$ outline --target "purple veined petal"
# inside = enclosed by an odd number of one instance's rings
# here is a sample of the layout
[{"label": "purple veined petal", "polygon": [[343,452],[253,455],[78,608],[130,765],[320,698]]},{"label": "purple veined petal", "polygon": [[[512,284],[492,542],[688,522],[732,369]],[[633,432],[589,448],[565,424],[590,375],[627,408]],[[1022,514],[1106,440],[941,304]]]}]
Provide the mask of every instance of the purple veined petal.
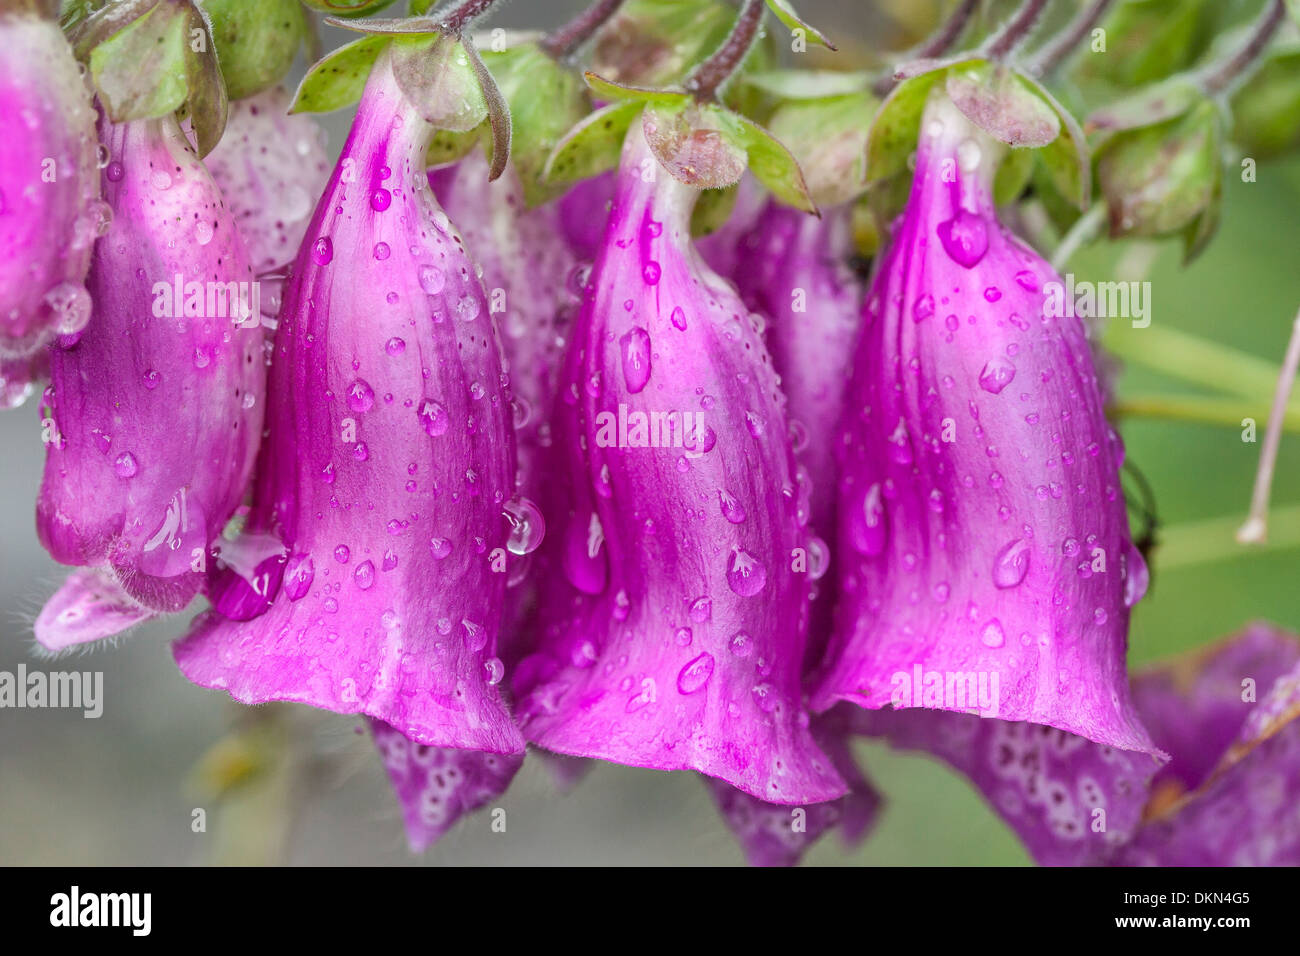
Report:
[{"label": "purple veined petal", "polygon": [[560,228],[566,244],[580,262],[591,262],[596,258],[602,245],[607,221],[616,186],[616,175],[614,171],[607,171],[595,177],[577,183],[555,203],[558,211]]},{"label": "purple veined petal", "polygon": [[1002,720],[935,709],[859,710],[854,723],[863,735],[883,737],[898,749],[923,751],[943,760],[968,778],[1019,837],[1032,857],[1042,865],[1098,865],[1139,831],[1151,781],[1160,761],[1145,753],[1114,749],[1046,725]]},{"label": "purple veined petal", "polygon": [[62,336],[49,352],[51,382],[42,405],[42,434],[47,454],[36,519],[41,541],[56,560],[71,565],[108,567],[132,598],[157,611],[180,611],[201,587],[207,567],[207,548],[240,502],[254,465],[262,429],[265,380],[262,333],[247,250],[221,195],[172,117],[121,124],[102,123],[104,144],[114,159],[104,170],[103,193],[113,212],[110,229],[96,244],[87,286],[95,304],[95,317],[81,333]]},{"label": "purple veined petal", "polygon": [[[424,746],[519,754],[525,746],[499,692],[504,673],[496,651],[505,587],[507,525],[501,513],[513,491],[515,453],[499,355],[484,290],[458,236],[430,191],[423,160],[433,130],[402,96],[386,53],[376,63],[341,158],[316,209],[284,294],[268,390],[267,430],[244,534],[278,537],[285,556],[279,584],[246,579],[240,567],[272,571],[260,549],[230,565],[221,606],[252,610],[264,595],[265,611],[243,622],[214,611],[200,617],[173,652],[183,673],[196,684],[223,689],[243,703],[284,700],[377,718]],[[391,200],[377,209],[370,196],[382,186]],[[390,256],[374,257],[379,242],[389,246]]]},{"label": "purple veined petal", "polygon": [[[545,500],[550,529],[538,559],[542,569],[541,650],[518,665],[513,684],[526,737],[543,749],[657,769],[695,769],[772,803],[818,802],[840,796],[846,787],[805,726],[800,683],[806,624],[807,576],[792,570],[792,552],[804,539],[796,521],[794,464],[776,379],[754,323],[732,288],[705,267],[689,243],[689,219],[695,193],[663,173],[646,183],[640,162],[652,156],[637,125],[625,147],[618,189],[587,299],[574,327],[554,422],[552,478]],[[738,526],[719,512],[720,489],[741,505],[748,517]],[[641,356],[649,356],[649,376],[642,382]]]},{"label": "purple veined petal", "polygon": [[858,766],[850,750],[851,725],[842,713],[849,705],[841,705],[830,712],[813,718],[812,733],[848,785],[849,792],[836,800],[799,807],[767,803],[716,779],[705,777],[705,782],[725,822],[740,844],[748,863],[755,866],[793,866],[798,864],[805,852],[829,830],[837,829],[846,848],[852,849],[861,844],[876,822],[882,798]]},{"label": "purple veined petal", "polygon": [[287,115],[292,98],[283,87],[275,87],[231,104],[223,138],[204,161],[226,199],[236,223],[249,248],[254,272],[259,276],[281,270],[294,260],[318,197],[329,179],[330,169],[323,128],[308,114]]},{"label": "purple veined petal", "polygon": [[125,592],[112,577],[93,570],[82,570],[71,573],[63,584],[46,603],[34,624],[35,637],[40,646],[49,652],[58,652],[119,634],[156,616],[157,612],[142,605]]},{"label": "purple veined petal", "polygon": [[1043,287],[1058,279],[1048,264],[1012,236],[996,219],[991,184],[997,147],[937,91],[924,116],[911,197],[867,293],[865,324],[844,420],[839,501],[838,579],[841,595],[834,635],[812,697],[817,710],[843,699],[874,709],[893,703],[895,678],[911,676],[914,665],[945,680],[971,676],[997,683],[997,702],[990,716],[1045,725],[1124,750],[1157,753],[1130,702],[1124,663],[1129,610],[1142,589],[1125,585],[1134,554],[1118,472],[1119,446],[1107,424],[1084,331],[1077,318],[1052,316]]},{"label": "purple veined petal", "polygon": [[502,754],[471,750],[431,747],[408,739],[399,731],[380,720],[369,718],[367,722],[401,808],[409,845],[412,853],[423,853],[462,818],[485,806],[505,792],[524,760],[524,754]]},{"label": "purple veined petal", "polygon": [[[1300,692],[1300,644],[1295,635],[1261,622],[1188,661],[1159,668],[1135,678],[1135,696],[1158,741],[1172,749],[1173,761],[1158,781],[1147,811],[1148,822],[1133,841],[1115,853],[1114,865],[1203,866],[1300,866]],[[1182,719],[1166,724],[1180,703]],[[1194,789],[1184,791],[1183,783],[1194,780]],[[1206,756],[1216,764],[1207,771]]]},{"label": "purple veined petal", "polygon": [[0,141],[5,144],[0,160],[0,359],[27,356],[56,334],[73,334],[86,325],[92,304],[84,283],[93,245],[107,213],[100,200],[94,113],[91,95],[57,23],[26,12],[11,11],[0,14],[0,44],[6,52],[4,72],[0,79]]}]

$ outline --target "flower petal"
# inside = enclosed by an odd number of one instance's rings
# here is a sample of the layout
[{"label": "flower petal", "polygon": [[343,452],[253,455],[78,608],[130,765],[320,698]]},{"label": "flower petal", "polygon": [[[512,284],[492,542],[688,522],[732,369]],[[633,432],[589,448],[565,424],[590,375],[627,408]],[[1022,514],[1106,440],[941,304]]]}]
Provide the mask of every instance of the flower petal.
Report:
[{"label": "flower petal", "polygon": [[156,616],[157,612],[140,604],[121,588],[113,578],[93,570],[84,570],[72,573],[44,606],[34,624],[35,637],[43,648],[52,652],[60,652],[75,646],[117,635]]}]

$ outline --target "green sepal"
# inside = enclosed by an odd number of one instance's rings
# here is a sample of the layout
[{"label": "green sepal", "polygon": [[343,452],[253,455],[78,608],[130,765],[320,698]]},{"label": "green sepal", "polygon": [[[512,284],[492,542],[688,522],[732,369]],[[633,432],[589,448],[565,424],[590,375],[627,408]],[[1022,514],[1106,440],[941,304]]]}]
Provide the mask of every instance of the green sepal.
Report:
[{"label": "green sepal", "polygon": [[641,103],[632,100],[610,104],[595,111],[584,118],[560,138],[542,169],[542,180],[557,189],[588,178],[617,167],[626,135],[632,123],[638,120],[644,107]]},{"label": "green sepal", "polygon": [[290,69],[306,33],[306,23],[299,0],[258,0],[254,4],[244,0],[203,0],[203,10],[209,17],[222,73],[229,97],[236,100],[248,97],[279,84]]},{"label": "green sepal", "polygon": [[[394,0],[302,0],[302,3],[312,10],[335,17],[353,18],[365,16],[379,11],[391,5]],[[245,2],[261,2],[261,0],[245,0]]]},{"label": "green sepal", "polygon": [[290,112],[329,112],[347,107],[359,100],[374,62],[391,40],[386,36],[365,36],[333,51],[312,65],[297,89]]},{"label": "green sepal", "polygon": [[813,27],[795,11],[789,0],[766,0],[768,7],[782,24],[793,33],[800,30],[814,43],[831,50],[836,49],[820,31]]}]

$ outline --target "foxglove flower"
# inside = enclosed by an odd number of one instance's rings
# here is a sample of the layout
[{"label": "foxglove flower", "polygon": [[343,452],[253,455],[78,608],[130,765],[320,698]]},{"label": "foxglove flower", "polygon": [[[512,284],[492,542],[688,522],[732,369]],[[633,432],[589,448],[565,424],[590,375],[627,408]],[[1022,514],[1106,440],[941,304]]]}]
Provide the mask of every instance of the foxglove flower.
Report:
[{"label": "foxglove flower", "polygon": [[548,750],[652,768],[698,770],[772,803],[818,802],[841,796],[846,787],[807,729],[799,684],[806,628],[807,575],[794,570],[805,545],[783,402],[756,326],[731,287],[706,268],[690,244],[690,214],[697,193],[658,169],[639,123],[625,144],[614,202],[569,348],[554,425],[555,478],[548,496],[548,578],[543,582],[542,648],[515,672],[522,726],[529,740]]},{"label": "foxglove flower", "polygon": [[1295,720],[1300,697],[1300,644],[1293,635],[1259,622],[1194,659],[1157,667],[1134,677],[1133,695],[1138,712],[1171,760],[1159,770],[1142,754],[1122,751],[1044,726],[932,710],[858,711],[857,730],[886,738],[896,747],[933,753],[967,776],[1018,835],[1034,859],[1043,865],[1295,865],[1300,862],[1300,801],[1300,721]]},{"label": "foxglove flower", "polygon": [[199,685],[225,689],[240,702],[293,701],[382,720],[415,744],[509,754],[521,752],[524,744],[501,699],[502,665],[495,652],[505,583],[506,506],[512,491],[514,451],[499,354],[483,289],[457,235],[429,189],[423,159],[435,129],[402,94],[387,50],[377,59],[343,152],[317,207],[288,283],[277,329],[270,382],[267,433],[242,542],[212,590],[215,610],[200,617],[174,651],[182,673]]},{"label": "foxglove flower", "polygon": [[[5,50],[4,69],[0,73],[0,139],[5,145],[0,161],[0,359],[21,358],[58,333],[71,334],[86,326],[92,305],[84,284],[93,245],[106,211],[99,196],[95,116],[86,84],[57,24],[25,10],[12,8],[0,13],[0,46]],[[8,367],[3,374],[7,382],[15,372]]]},{"label": "foxglove flower", "polygon": [[[103,138],[112,158],[104,170],[103,192],[113,211],[112,227],[98,242],[87,285],[95,303],[94,321],[80,334],[61,337],[50,353],[50,382],[43,415],[47,457],[37,511],[38,533],[50,554],[61,563],[103,570],[101,576],[74,575],[37,626],[38,641],[53,650],[98,634],[104,623],[132,602],[152,612],[179,611],[192,599],[204,581],[209,546],[240,502],[253,468],[261,435],[265,371],[260,321],[250,310],[252,276],[247,251],[221,195],[171,116],[119,125],[102,122]],[[87,589],[104,597],[108,618],[88,630],[85,617],[63,613],[88,600]]]},{"label": "foxglove flower", "polygon": [[324,131],[309,115],[288,115],[292,97],[281,87],[275,87],[231,104],[223,138],[204,161],[227,201],[241,234],[248,244],[254,271],[260,277],[280,272],[294,260],[317,198],[329,180],[330,166],[324,144]]},{"label": "foxglove flower", "polygon": [[1076,318],[1055,316],[1045,306],[1045,283],[1059,281],[1049,265],[1007,231],[995,216],[991,186],[998,147],[937,91],[925,110],[911,196],[869,290],[841,447],[838,620],[812,703],[819,709],[845,699],[873,709],[891,703],[967,710],[976,702],[955,700],[968,676],[981,682],[983,715],[1045,725],[1123,750],[1156,753],[1133,710],[1124,676],[1128,611],[1145,591],[1146,569],[1130,538],[1118,474],[1123,448],[1105,419],[1087,341]]}]

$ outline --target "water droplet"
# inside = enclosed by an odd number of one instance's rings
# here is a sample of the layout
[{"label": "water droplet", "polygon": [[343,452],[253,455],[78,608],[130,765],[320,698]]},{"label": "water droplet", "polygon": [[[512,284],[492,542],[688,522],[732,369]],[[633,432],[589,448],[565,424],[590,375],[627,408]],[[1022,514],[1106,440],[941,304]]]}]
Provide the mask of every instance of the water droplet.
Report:
[{"label": "water droplet", "polygon": [[628,392],[637,393],[644,388],[650,378],[651,370],[650,340],[648,331],[638,326],[633,328],[620,339],[623,374]]},{"label": "water droplet", "polygon": [[447,432],[450,422],[449,416],[445,408],[436,401],[426,399],[421,405],[418,412],[421,423],[426,433],[433,437],[441,436]]},{"label": "water droplet", "polygon": [[488,643],[488,632],[482,625],[463,618],[461,622],[464,642],[467,649],[472,652],[481,651]]},{"label": "water droplet", "polygon": [[365,380],[358,378],[349,385],[347,393],[347,403],[352,412],[363,413],[368,411],[374,406],[374,392],[372,388]]},{"label": "water droplet", "polygon": [[386,342],[385,349],[390,356],[396,356],[401,354],[405,351],[406,345],[405,341],[399,337],[392,337]]},{"label": "water droplet", "polygon": [[315,263],[323,266],[329,264],[333,256],[333,248],[332,241],[329,237],[323,236],[316,239],[312,247],[312,258]]},{"label": "water droplet", "polygon": [[287,595],[291,601],[297,601],[307,594],[314,580],[314,562],[310,555],[302,553],[295,553],[287,561],[284,574],[284,587]]},{"label": "water droplet", "polygon": [[680,330],[684,330],[688,327],[684,310],[679,305],[672,310],[670,319],[673,326]]},{"label": "water droplet", "polygon": [[371,195],[370,200],[370,204],[373,210],[378,211],[383,211],[389,208],[392,199],[391,194],[388,190],[381,187],[375,190]]},{"label": "water droplet", "polygon": [[341,564],[346,564],[350,559],[350,548],[345,544],[340,544],[334,549],[333,554],[336,561]]},{"label": "water droplet", "polygon": [[483,665],[485,682],[490,686],[496,686],[504,679],[505,668],[503,663],[499,658],[491,657],[486,660]]},{"label": "water droplet", "polygon": [[1148,566],[1140,551],[1130,542],[1126,542],[1124,551],[1125,569],[1123,601],[1126,607],[1133,607],[1144,597],[1149,586],[1150,576]]},{"label": "water droplet", "polygon": [[1000,621],[995,617],[986,622],[981,632],[981,640],[984,645],[991,648],[995,648],[1002,647],[1005,642],[1005,633]]},{"label": "water droplet", "polygon": [[771,683],[763,682],[753,687],[751,693],[756,706],[764,713],[772,713],[776,708],[778,701],[776,689]]},{"label": "water droplet", "polygon": [[702,689],[708,682],[714,671],[715,661],[712,655],[707,652],[703,652],[683,666],[678,676],[677,683],[679,692],[684,695],[692,694]]},{"label": "water droplet", "polygon": [[934,311],[934,297],[928,294],[924,294],[915,301],[913,308],[913,315],[914,321],[919,322],[933,315]]},{"label": "water droplet", "polygon": [[688,612],[692,621],[696,623],[704,623],[710,620],[712,611],[712,602],[710,597],[706,596],[700,596],[692,601],[689,607]]},{"label": "water droplet", "polygon": [[983,390],[992,394],[999,394],[1014,380],[1016,372],[1016,367],[1009,359],[997,356],[987,362],[980,373],[979,384]]},{"label": "water droplet", "polygon": [[988,248],[988,233],[986,220],[977,214],[960,209],[957,214],[951,219],[939,224],[937,232],[944,249],[954,261],[966,268],[972,268],[983,258]]},{"label": "water droplet", "polygon": [[505,503],[503,513],[510,525],[510,530],[507,540],[507,549],[516,556],[530,554],[538,548],[544,539],[546,528],[545,521],[541,511],[536,504],[526,497],[516,496]]},{"label": "water droplet", "polygon": [[642,271],[642,275],[645,282],[649,285],[657,285],[660,279],[662,271],[658,262],[650,261],[645,264]]},{"label": "water droplet", "polygon": [[606,555],[604,531],[598,515],[592,510],[585,520],[574,520],[568,526],[563,557],[563,565],[566,576],[577,589],[588,594],[598,594],[604,590],[607,578]]},{"label": "water droplet", "polygon": [[451,541],[444,537],[433,537],[430,542],[430,550],[434,557],[440,560],[446,558],[451,552],[453,548]]},{"label": "water droplet", "polygon": [[718,494],[721,513],[731,524],[740,524],[745,522],[747,515],[746,510],[735,497],[725,490],[719,489]]},{"label": "water droplet", "polygon": [[884,552],[887,536],[887,524],[882,491],[880,483],[874,483],[867,490],[863,497],[861,506],[852,514],[850,528],[853,547],[861,554],[868,556],[875,556]]},{"label": "water droplet", "polygon": [[418,271],[418,281],[423,291],[429,295],[436,295],[442,292],[446,284],[446,274],[439,268],[432,265],[423,265]]},{"label": "water droplet", "polygon": [[816,581],[822,578],[828,570],[831,558],[829,547],[821,537],[814,536],[809,539],[808,546],[808,573],[810,580]]},{"label": "water droplet", "polygon": [[743,548],[736,547],[732,549],[727,575],[728,584],[736,594],[746,597],[752,597],[762,591],[766,583],[766,570],[758,559]]},{"label": "water droplet", "polygon": [[127,479],[131,478],[136,475],[139,469],[137,460],[131,452],[127,451],[120,454],[114,461],[114,471],[120,478]]},{"label": "water droplet", "polygon": [[390,246],[385,242],[382,241],[375,244],[373,251],[374,259],[381,261],[385,260],[391,256]]},{"label": "water droplet", "polygon": [[92,308],[92,302],[88,291],[78,283],[64,282],[56,285],[45,294],[44,302],[54,318],[54,327],[58,333],[65,336],[76,335],[85,329],[90,319]]},{"label": "water droplet", "polygon": [[357,566],[353,572],[353,576],[357,586],[363,590],[367,590],[374,584],[375,576],[375,569],[372,561],[366,560]]},{"label": "water droplet", "polygon": [[749,634],[743,631],[737,631],[731,638],[729,642],[729,648],[732,654],[738,658],[742,659],[746,659],[753,655],[754,647],[753,641]]},{"label": "water droplet", "polygon": [[210,221],[205,219],[197,222],[194,231],[195,239],[200,246],[206,246],[211,242],[215,234],[215,225]]},{"label": "water droplet", "polygon": [[1021,538],[1016,538],[1002,547],[995,558],[993,570],[993,579],[996,586],[1003,589],[1018,586],[1025,578],[1029,568],[1031,553],[1029,542]]}]

